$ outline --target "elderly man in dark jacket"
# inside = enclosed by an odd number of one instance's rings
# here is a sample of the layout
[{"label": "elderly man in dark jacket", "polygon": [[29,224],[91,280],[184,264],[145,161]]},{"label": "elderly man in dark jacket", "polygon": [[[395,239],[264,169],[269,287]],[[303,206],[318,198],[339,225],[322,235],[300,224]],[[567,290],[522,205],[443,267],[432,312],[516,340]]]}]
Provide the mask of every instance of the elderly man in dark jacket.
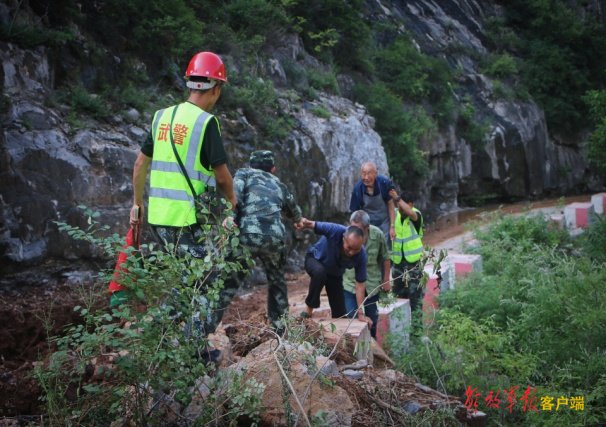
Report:
[{"label": "elderly man in dark jacket", "polygon": [[370,223],[380,228],[383,232],[386,238],[389,250],[390,243],[395,234],[394,226],[395,216],[395,209],[393,201],[388,192],[395,187],[389,178],[377,174],[377,168],[375,164],[371,162],[362,163],[360,174],[361,178],[355,185],[351,195],[349,211],[352,213],[358,210],[363,210],[368,213],[370,219]]}]

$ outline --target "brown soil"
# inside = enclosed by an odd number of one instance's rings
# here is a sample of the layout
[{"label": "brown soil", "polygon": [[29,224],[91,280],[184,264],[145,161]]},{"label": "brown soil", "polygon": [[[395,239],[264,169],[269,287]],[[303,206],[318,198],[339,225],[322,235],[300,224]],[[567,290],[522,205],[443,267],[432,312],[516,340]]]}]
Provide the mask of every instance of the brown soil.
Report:
[{"label": "brown soil", "polygon": [[35,363],[51,351],[54,346],[47,344],[47,337],[56,335],[67,325],[79,321],[79,316],[72,308],[82,303],[80,296],[66,285],[53,288],[31,287],[20,289],[3,290],[0,294],[0,323],[2,327],[0,331],[0,417],[16,417],[25,420],[42,412],[39,401],[40,389],[32,375]]}]

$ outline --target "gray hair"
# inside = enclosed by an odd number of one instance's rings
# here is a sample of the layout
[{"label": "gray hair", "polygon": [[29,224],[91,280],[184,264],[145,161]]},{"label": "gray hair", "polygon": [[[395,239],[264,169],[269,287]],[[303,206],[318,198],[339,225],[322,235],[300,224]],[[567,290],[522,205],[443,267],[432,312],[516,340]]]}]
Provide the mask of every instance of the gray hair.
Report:
[{"label": "gray hair", "polygon": [[369,227],[370,223],[370,219],[368,214],[366,211],[362,210],[358,210],[354,212],[353,212],[350,217],[350,223],[356,222],[354,223],[359,224],[366,228]]}]

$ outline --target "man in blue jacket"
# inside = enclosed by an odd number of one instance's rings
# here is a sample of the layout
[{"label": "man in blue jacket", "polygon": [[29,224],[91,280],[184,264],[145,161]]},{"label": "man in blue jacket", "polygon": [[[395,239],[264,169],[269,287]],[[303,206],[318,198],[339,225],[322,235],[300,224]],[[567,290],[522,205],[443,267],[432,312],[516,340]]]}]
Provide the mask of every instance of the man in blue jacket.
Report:
[{"label": "man in blue jacket", "polygon": [[358,210],[363,210],[367,212],[370,218],[370,223],[380,228],[383,232],[386,238],[388,245],[388,249],[391,249],[390,241],[394,239],[395,233],[394,227],[395,221],[395,209],[393,201],[388,192],[395,187],[392,182],[388,177],[377,174],[377,168],[375,164],[371,162],[362,163],[360,174],[361,178],[355,185],[351,195],[349,211],[352,213]]},{"label": "man in blue jacket", "polygon": [[[363,244],[365,239],[363,230],[355,226],[346,227],[338,224],[314,221],[304,218],[295,226],[299,229],[311,229],[317,234],[322,236],[317,242],[308,249],[305,260],[305,269],[310,276],[310,282],[308,294],[305,301],[307,310],[302,314],[306,317],[311,317],[314,308],[320,307],[320,293],[325,285],[333,318],[343,317],[346,313],[344,301],[343,276],[346,269],[354,268],[356,284],[363,287],[367,277],[366,269],[367,257]],[[371,322],[360,309],[359,320],[366,321],[370,326]]]}]

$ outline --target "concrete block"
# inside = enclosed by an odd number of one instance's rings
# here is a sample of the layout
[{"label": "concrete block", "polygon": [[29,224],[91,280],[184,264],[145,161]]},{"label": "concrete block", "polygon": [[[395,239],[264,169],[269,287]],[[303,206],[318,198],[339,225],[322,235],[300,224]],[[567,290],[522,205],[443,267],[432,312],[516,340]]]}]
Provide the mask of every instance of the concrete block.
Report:
[{"label": "concrete block", "polygon": [[372,338],[367,323],[356,319],[342,318],[337,319],[317,320],[326,332],[324,334],[325,342],[330,345],[336,345],[337,340],[342,340],[343,344],[352,343],[352,347],[350,350],[357,360],[367,360],[371,365],[373,360],[372,345]]},{"label": "concrete block", "polygon": [[461,278],[468,274],[472,272],[482,272],[482,259],[481,255],[469,254],[463,254],[449,253],[446,259],[448,263],[454,271],[455,275],[455,279],[457,278]]},{"label": "concrete block", "polygon": [[591,196],[591,202],[593,206],[594,212],[597,214],[602,215],[606,213],[606,193],[599,193]]},{"label": "concrete block", "polygon": [[591,202],[576,202],[565,206],[564,211],[565,219],[567,228],[572,229],[580,228],[584,228],[588,227],[591,214],[595,211]]},{"label": "concrete block", "polygon": [[437,274],[433,272],[433,267],[426,266],[424,272],[428,275],[428,279],[425,286],[425,290],[423,298],[423,313],[427,315],[425,319],[432,319],[434,316],[434,312],[438,310],[438,303],[437,299],[440,293],[440,285]]},{"label": "concrete block", "polygon": [[436,276],[434,279],[437,284],[438,281],[438,272],[441,279],[440,284],[440,288],[443,292],[454,288],[455,284],[455,273],[454,268],[448,261],[446,257],[440,264],[439,268],[434,273],[434,263],[426,264],[424,268],[424,273],[428,275],[430,280],[432,280],[432,275]]},{"label": "concrete block", "polygon": [[468,250],[479,247],[480,246],[480,242],[477,239],[473,238],[466,241],[465,241],[464,245],[464,249]]},{"label": "concrete block", "polygon": [[411,319],[411,314],[410,303],[408,299],[397,299],[396,302],[384,307],[379,305],[378,309],[379,317],[377,327],[376,340],[379,345],[393,354],[403,354],[409,348]]}]

